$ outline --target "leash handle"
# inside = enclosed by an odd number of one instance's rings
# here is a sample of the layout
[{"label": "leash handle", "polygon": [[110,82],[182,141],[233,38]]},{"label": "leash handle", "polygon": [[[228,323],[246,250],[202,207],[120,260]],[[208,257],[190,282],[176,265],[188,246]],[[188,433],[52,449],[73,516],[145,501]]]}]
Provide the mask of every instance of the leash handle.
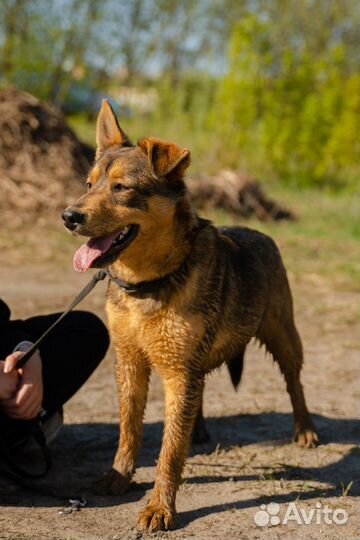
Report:
[{"label": "leash handle", "polygon": [[107,272],[103,270],[100,270],[93,276],[91,280],[82,290],[74,300],[68,307],[59,317],[39,338],[32,346],[19,360],[16,367],[18,368],[22,368],[35,352],[46,338],[68,313],[87,296],[96,285],[99,281],[103,280],[107,276]]}]

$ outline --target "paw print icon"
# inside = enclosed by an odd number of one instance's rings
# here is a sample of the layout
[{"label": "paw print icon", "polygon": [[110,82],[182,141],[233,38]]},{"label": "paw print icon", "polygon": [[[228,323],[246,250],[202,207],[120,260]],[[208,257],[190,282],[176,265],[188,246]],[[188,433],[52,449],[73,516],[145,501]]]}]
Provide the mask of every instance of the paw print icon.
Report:
[{"label": "paw print icon", "polygon": [[278,515],[280,511],[280,504],[273,502],[267,505],[263,504],[260,506],[260,510],[257,511],[254,516],[254,521],[256,525],[260,527],[264,527],[269,525],[274,526],[280,525],[281,521]]}]

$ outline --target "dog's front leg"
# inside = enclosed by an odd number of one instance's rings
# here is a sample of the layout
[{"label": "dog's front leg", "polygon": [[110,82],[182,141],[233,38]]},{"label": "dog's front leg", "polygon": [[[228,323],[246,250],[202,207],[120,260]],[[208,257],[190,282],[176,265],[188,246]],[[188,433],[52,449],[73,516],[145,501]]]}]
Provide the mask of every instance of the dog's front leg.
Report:
[{"label": "dog's front leg", "polygon": [[154,488],[147,506],[139,513],[138,526],[141,530],[155,531],[173,527],[176,511],[175,504],[176,493],[179,486],[183,467],[190,443],[195,417],[200,405],[203,385],[203,377],[190,378],[188,374],[177,374],[165,380],[165,424],[163,440],[157,468],[157,474]]},{"label": "dog's front leg", "polygon": [[98,481],[95,488],[98,493],[105,494],[119,495],[125,492],[129,486],[135,469],[137,456],[141,445],[143,425],[143,417],[146,403],[150,371],[142,354],[134,350],[124,350],[124,348],[116,347],[117,358],[116,367],[116,374],[119,392],[120,418],[120,433],[119,444],[112,468],[103,478]]}]

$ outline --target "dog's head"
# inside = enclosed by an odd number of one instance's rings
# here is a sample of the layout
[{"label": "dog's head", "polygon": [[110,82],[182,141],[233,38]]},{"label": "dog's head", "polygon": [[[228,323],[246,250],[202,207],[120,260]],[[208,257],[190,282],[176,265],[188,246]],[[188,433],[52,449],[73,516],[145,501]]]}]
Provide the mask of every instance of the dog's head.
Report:
[{"label": "dog's head", "polygon": [[179,207],[186,196],[186,189],[183,179],[184,172],[190,163],[190,152],[175,144],[152,138],[143,138],[134,146],[119,125],[110,104],[104,99],[97,121],[97,144],[96,161],[87,179],[87,193],[80,197],[76,203],[66,209],[63,214],[65,226],[73,233],[90,237],[90,240],[77,251],[74,258],[74,268],[79,271],[85,271],[91,267],[103,267],[121,258],[137,257],[152,248],[162,251],[166,246],[160,244],[169,241],[165,232],[174,227],[174,221]]}]

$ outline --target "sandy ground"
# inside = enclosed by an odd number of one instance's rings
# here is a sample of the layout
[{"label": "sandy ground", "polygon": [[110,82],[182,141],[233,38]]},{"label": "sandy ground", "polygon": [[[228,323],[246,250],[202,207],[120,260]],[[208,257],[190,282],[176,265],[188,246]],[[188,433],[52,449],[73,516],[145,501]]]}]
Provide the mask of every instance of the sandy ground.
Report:
[{"label": "sandy ground", "polygon": [[[185,539],[297,539],[341,539],[360,538],[359,494],[360,450],[357,445],[360,437],[358,417],[359,407],[359,330],[357,319],[360,293],[337,291],[313,274],[297,280],[290,276],[295,297],[298,326],[303,338],[306,360],[302,378],[308,403],[320,432],[322,444],[314,450],[301,449],[291,442],[292,418],[290,402],[278,367],[254,344],[247,349],[243,379],[237,393],[232,389],[227,372],[222,370],[208,377],[205,398],[205,413],[212,439],[210,444],[192,447],[177,500],[178,517],[176,531],[148,535],[154,538]],[[145,422],[144,441],[133,489],[123,497],[100,497],[92,494],[86,487],[111,465],[117,442],[117,400],[113,375],[113,354],[112,350],[89,381],[65,408],[66,425],[53,445],[54,466],[47,478],[36,483],[37,491],[32,492],[0,478],[0,539],[68,540],[123,539],[141,538],[135,527],[137,513],[146,501],[154,481],[155,465],[161,442],[163,411],[162,383],[153,375]],[[64,272],[54,272],[52,267],[7,267],[3,264],[0,273],[0,296],[9,302],[16,318],[62,309],[72,298],[89,276],[76,276],[70,268]],[[88,499],[87,507],[78,512],[67,515],[58,514],[66,499],[81,494]],[[103,316],[104,284],[100,284],[97,289],[83,305]],[[290,503],[295,503],[298,514],[293,509],[287,524],[283,522]],[[279,507],[271,505],[272,516],[259,506],[277,502]],[[327,506],[331,511],[326,523],[322,510]],[[301,513],[308,517],[314,514],[310,524],[305,524]],[[349,516],[346,524],[337,524],[345,515]],[[271,518],[273,524],[265,524]]]}]

